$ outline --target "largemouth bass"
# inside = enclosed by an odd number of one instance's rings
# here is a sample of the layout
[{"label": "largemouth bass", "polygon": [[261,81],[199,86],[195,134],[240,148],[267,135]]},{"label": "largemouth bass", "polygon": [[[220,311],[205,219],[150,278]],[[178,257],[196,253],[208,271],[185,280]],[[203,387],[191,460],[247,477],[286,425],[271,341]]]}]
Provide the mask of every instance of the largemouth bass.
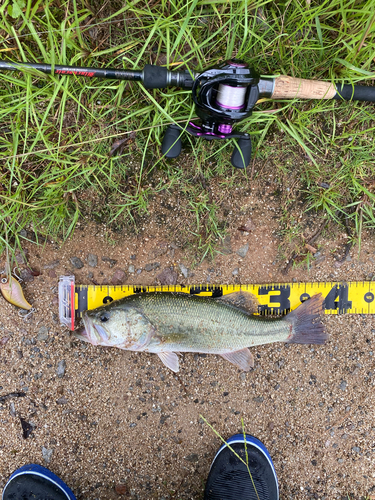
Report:
[{"label": "largemouth bass", "polygon": [[[254,366],[254,361],[248,347],[276,342],[284,342],[308,344],[323,344],[327,338],[323,325],[319,319],[322,309],[323,299],[321,294],[313,296],[285,317],[274,319],[252,315],[249,309],[233,305],[233,301],[238,299],[239,292],[217,299],[179,293],[159,292],[150,292],[130,296],[92,310],[83,313],[84,330],[75,333],[77,337],[94,345],[112,346],[127,350],[156,353],[164,364],[176,373],[179,369],[178,355],[182,352],[192,352],[218,354],[241,369],[247,371]],[[249,295],[240,292],[241,296]]]}]

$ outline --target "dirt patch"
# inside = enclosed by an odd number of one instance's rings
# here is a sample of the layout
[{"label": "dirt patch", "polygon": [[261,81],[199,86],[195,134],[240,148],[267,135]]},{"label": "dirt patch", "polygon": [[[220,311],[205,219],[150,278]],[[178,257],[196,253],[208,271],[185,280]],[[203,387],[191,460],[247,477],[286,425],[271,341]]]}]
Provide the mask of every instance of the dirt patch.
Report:
[{"label": "dirt patch", "polygon": [[[292,268],[286,277],[282,271],[295,248],[280,232],[281,205],[271,183],[257,193],[244,190],[237,197],[235,187],[226,199],[221,200],[222,217],[226,219],[228,236],[215,260],[200,263],[186,236],[190,224],[173,215],[177,203],[170,199],[167,209],[157,197],[138,234],[120,235],[101,225],[80,223],[73,237],[64,244],[48,240],[42,248],[25,242],[30,267],[42,273],[23,285],[25,295],[37,311],[25,321],[14,307],[1,299],[0,324],[0,396],[19,392],[0,402],[0,479],[2,487],[11,472],[25,463],[34,462],[46,465],[65,480],[79,499],[115,499],[124,496],[141,499],[202,499],[206,476],[220,441],[204,422],[203,417],[225,438],[241,430],[242,418],[247,432],[256,436],[266,444],[274,461],[283,498],[341,498],[348,494],[352,500],[375,491],[374,425],[373,420],[375,369],[374,362],[375,322],[372,316],[327,316],[325,320],[331,340],[323,346],[279,345],[261,346],[254,349],[255,369],[245,374],[218,356],[185,354],[180,361],[181,369],[177,375],[166,369],[155,355],[92,346],[74,339],[58,322],[57,285],[59,275],[75,274],[77,283],[110,283],[114,276],[127,284],[154,285],[161,271],[171,267],[178,275],[177,283],[262,283],[290,281],[344,281],[372,279],[375,260],[373,235],[363,234],[360,256],[355,247],[342,263],[335,258],[347,242],[345,231],[329,225],[315,243],[319,248],[319,255]],[[294,208],[307,236],[313,233],[322,221]],[[251,220],[250,231],[239,230]],[[29,425],[26,435],[20,417]]]}]

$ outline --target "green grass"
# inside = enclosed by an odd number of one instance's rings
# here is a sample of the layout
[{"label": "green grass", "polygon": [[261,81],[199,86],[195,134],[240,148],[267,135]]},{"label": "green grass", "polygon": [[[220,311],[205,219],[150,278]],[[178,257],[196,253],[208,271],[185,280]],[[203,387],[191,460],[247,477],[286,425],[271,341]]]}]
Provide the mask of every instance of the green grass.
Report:
[{"label": "green grass", "polygon": [[[184,159],[166,160],[161,157],[160,148],[166,125],[175,122],[184,123],[195,116],[189,91],[175,90],[146,90],[139,85],[116,81],[42,75],[35,71],[5,72],[0,75],[0,191],[1,217],[7,225],[0,224],[0,253],[6,245],[6,234],[12,249],[20,245],[23,228],[34,234],[67,237],[82,216],[120,228],[132,225],[137,229],[137,221],[146,215],[155,195],[162,193],[167,197],[179,196],[190,227],[190,241],[201,257],[214,255],[217,243],[226,232],[225,219],[221,214],[217,197],[210,196],[209,189],[196,185],[197,174],[203,176],[206,186],[215,181],[225,191],[248,183],[250,174],[236,171],[229,165],[233,145],[184,137]],[[5,0],[0,8],[0,58],[10,60],[138,69],[149,63],[167,64],[170,69],[188,67],[198,71],[234,56],[248,61],[263,75],[288,74],[295,77],[366,83],[374,78],[375,36],[375,1],[291,1],[282,3],[270,1],[155,0],[148,2],[142,0],[110,2],[71,0]],[[375,228],[374,108],[373,104],[293,100],[276,103],[269,100],[259,104],[251,118],[237,125],[237,129],[251,133],[256,160],[249,169],[261,186],[264,162],[270,160],[277,177],[295,175],[300,179],[296,189],[304,193],[305,209],[316,210],[339,222],[346,218],[359,239],[363,230]],[[128,141],[120,156],[108,156],[114,140],[127,138],[134,131],[136,137]]]}]

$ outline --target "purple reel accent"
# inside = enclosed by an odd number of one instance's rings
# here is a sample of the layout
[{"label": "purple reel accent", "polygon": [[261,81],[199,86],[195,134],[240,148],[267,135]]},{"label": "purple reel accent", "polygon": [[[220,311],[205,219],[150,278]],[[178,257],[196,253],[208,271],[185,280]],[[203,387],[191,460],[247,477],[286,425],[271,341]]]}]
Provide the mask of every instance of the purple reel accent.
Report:
[{"label": "purple reel accent", "polygon": [[230,134],[232,131],[232,126],[228,124],[220,124],[218,127],[218,131],[223,134]]}]

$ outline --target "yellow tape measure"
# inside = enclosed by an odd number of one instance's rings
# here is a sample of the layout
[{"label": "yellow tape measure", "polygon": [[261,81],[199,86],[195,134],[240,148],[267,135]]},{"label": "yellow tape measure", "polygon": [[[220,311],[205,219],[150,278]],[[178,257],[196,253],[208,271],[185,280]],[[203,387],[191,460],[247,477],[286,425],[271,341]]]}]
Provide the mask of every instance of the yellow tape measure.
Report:
[{"label": "yellow tape measure", "polygon": [[82,316],[83,311],[101,306],[116,300],[136,293],[155,292],[179,292],[203,296],[218,297],[242,290],[253,294],[258,300],[258,315],[278,315],[285,314],[296,308],[304,301],[315,294],[322,293],[325,298],[325,314],[375,314],[375,281],[349,282],[284,283],[232,285],[196,285],[152,286],[130,285],[117,286],[97,285],[75,285],[74,276],[61,276],[59,284],[59,304],[60,322],[74,329],[75,319]]}]

